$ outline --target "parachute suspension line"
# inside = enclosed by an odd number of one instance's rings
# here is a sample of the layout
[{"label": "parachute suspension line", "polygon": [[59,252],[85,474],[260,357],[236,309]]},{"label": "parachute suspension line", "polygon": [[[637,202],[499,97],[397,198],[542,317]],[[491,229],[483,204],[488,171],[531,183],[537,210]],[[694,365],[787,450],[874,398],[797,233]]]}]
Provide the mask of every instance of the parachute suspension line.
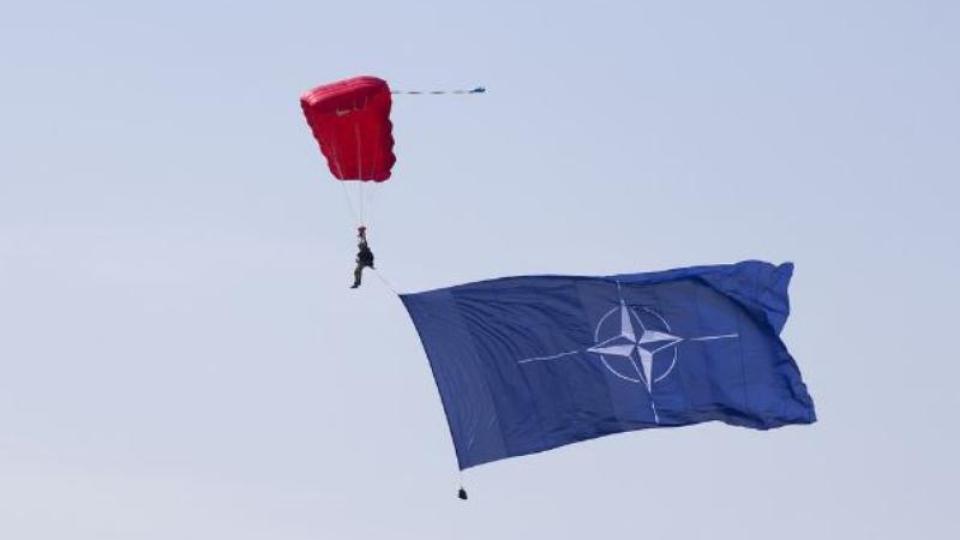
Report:
[{"label": "parachute suspension line", "polygon": [[373,219],[373,215],[371,201],[371,196],[377,187],[374,185],[368,185],[372,182],[361,182],[358,190],[360,198],[359,204],[360,210],[360,216],[362,221],[362,225],[370,229]]},{"label": "parachute suspension line", "polygon": [[363,159],[362,152],[362,146],[360,130],[358,124],[354,124],[354,128],[357,150],[357,177],[360,183],[359,194],[359,205],[360,209],[359,214],[360,226],[365,225],[364,218],[364,178],[362,172]]},{"label": "parachute suspension line", "polygon": [[380,186],[380,182],[374,182],[367,190],[367,195],[368,193],[366,204],[367,221],[372,224],[375,217],[374,201],[375,202],[377,193],[382,189]]},{"label": "parachute suspension line", "polygon": [[391,94],[398,95],[455,95],[478,94],[482,94],[486,92],[485,87],[479,86],[469,90],[462,89],[450,90],[432,90],[428,91],[412,90],[399,90],[391,91]]},{"label": "parachute suspension line", "polygon": [[367,223],[366,216],[363,215],[363,202],[366,197],[364,193],[364,188],[366,184],[362,179],[360,182],[360,225],[366,225]]},{"label": "parachute suspension line", "polygon": [[[342,186],[345,199],[346,199],[347,205],[354,219],[358,225],[362,225],[362,219],[355,208],[354,204],[350,195],[348,187],[346,186],[346,182],[340,181],[338,182]],[[338,156],[335,149],[332,154],[334,164],[339,175],[342,176],[342,167]]]},{"label": "parachute suspension line", "polygon": [[355,208],[355,206],[350,195],[348,187],[346,186],[346,182],[337,182],[343,186],[343,191],[346,202],[354,219],[358,226],[362,226],[362,219]]}]

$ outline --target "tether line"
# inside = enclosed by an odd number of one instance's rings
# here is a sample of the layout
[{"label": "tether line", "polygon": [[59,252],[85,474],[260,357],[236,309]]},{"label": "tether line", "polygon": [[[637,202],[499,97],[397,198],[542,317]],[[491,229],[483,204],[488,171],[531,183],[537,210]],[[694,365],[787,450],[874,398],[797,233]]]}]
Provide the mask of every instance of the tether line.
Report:
[{"label": "tether line", "polygon": [[391,284],[381,273],[377,268],[371,266],[371,268],[384,285],[396,295],[399,296],[399,293]]}]

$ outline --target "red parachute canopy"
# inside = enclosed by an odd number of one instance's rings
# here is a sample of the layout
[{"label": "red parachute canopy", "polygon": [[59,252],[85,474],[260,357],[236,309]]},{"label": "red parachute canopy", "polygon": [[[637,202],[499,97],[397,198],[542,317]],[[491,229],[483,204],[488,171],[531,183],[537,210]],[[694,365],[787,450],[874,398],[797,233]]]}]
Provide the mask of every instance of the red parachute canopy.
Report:
[{"label": "red parachute canopy", "polygon": [[389,116],[391,108],[391,93],[386,81],[371,76],[362,76],[344,80],[315,88],[301,95],[301,105],[307,121],[327,161],[331,172],[337,179],[382,182],[390,178],[392,165],[397,161],[393,151],[394,141]]}]

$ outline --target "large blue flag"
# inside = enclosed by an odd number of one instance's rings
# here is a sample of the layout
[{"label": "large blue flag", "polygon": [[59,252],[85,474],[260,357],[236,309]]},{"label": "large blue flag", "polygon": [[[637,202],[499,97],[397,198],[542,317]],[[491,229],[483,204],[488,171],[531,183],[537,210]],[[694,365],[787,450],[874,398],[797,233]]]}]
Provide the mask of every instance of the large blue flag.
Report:
[{"label": "large blue flag", "polygon": [[448,420],[461,469],[507,457],[528,454],[608,434],[646,428],[680,426],[713,420],[758,429],[815,422],[814,406],[795,363],[779,337],[789,312],[787,288],[794,266],[751,261],[736,264],[685,268],[661,272],[599,277],[545,276],[508,277],[402,296],[428,356]]}]

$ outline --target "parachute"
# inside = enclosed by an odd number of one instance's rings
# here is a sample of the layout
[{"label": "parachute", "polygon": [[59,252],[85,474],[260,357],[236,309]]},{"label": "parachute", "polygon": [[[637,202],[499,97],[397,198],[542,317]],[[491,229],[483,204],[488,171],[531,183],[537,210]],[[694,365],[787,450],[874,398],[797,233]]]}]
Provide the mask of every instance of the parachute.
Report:
[{"label": "parachute", "polygon": [[331,173],[343,188],[346,201],[356,221],[358,246],[357,266],[354,273],[355,282],[352,288],[359,287],[363,268],[373,268],[373,256],[367,241],[369,220],[374,200],[380,185],[389,179],[396,160],[390,115],[393,93],[413,95],[460,95],[485,93],[483,86],[469,90],[436,90],[428,92],[416,91],[392,92],[385,80],[371,76],[360,76],[319,86],[300,95],[301,106],[308,125],[326,160]]},{"label": "parachute", "polygon": [[393,152],[394,141],[389,117],[392,103],[390,90],[385,80],[369,76],[361,76],[317,87],[304,93],[300,100],[305,117],[334,177],[342,181],[383,182],[389,179],[396,158]]}]

